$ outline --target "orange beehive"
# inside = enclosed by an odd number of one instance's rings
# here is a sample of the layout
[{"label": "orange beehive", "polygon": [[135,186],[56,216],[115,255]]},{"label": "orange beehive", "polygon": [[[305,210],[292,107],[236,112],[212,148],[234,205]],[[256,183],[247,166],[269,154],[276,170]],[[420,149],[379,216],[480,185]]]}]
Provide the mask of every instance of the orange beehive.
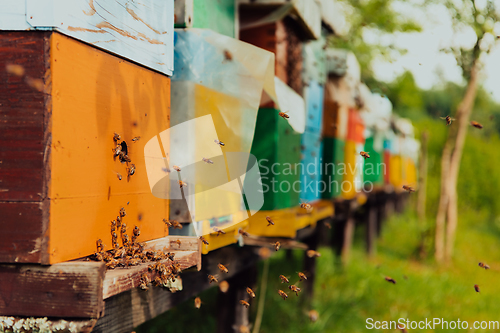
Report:
[{"label": "orange beehive", "polygon": [[[36,263],[51,264],[90,255],[96,250],[96,239],[102,239],[107,250],[111,247],[110,221],[116,218],[122,206],[128,214],[122,219],[128,226],[128,234],[136,225],[141,229],[140,241],[164,237],[166,233],[162,219],[168,216],[168,201],[156,198],[151,194],[145,167],[144,145],[153,138],[161,143],[163,157],[168,157],[169,141],[157,138],[158,134],[170,126],[170,80],[167,76],[157,73],[55,32],[0,32],[0,49],[2,53],[0,60],[0,146],[0,229],[0,262]],[[119,133],[131,161],[128,166],[135,165],[136,173],[127,177],[127,163],[122,163],[119,158],[113,158],[114,132]]]}]

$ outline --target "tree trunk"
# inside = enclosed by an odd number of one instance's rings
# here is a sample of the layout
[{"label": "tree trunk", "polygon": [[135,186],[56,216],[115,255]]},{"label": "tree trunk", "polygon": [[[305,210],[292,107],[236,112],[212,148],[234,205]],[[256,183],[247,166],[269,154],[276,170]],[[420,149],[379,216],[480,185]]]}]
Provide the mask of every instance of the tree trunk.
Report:
[{"label": "tree trunk", "polygon": [[449,199],[448,190],[448,179],[449,173],[448,173],[451,155],[452,136],[449,131],[448,139],[443,150],[442,158],[441,163],[441,186],[440,197],[437,215],[436,219],[435,240],[435,258],[437,262],[442,262],[444,259],[445,231],[445,223],[448,204]]},{"label": "tree trunk", "polygon": [[421,136],[421,147],[420,152],[419,171],[417,199],[417,213],[419,221],[422,223],[425,221],[426,203],[426,194],[427,172],[427,150],[428,132],[424,131]]},{"label": "tree trunk", "polygon": [[470,117],[473,107],[478,85],[478,62],[476,61],[472,69],[471,74],[464,97],[457,111],[457,132],[455,146],[451,156],[449,175],[449,186],[448,221],[446,235],[445,259],[447,260],[451,259],[453,252],[454,239],[458,221],[457,200],[457,195],[456,191],[461,159],[469,125]]}]

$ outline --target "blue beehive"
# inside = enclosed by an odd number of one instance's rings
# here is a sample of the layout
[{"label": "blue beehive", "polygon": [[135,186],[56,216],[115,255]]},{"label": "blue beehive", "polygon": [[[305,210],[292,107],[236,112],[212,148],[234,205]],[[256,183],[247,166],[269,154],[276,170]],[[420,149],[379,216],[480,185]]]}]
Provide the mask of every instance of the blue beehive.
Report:
[{"label": "blue beehive", "polygon": [[305,87],[304,92],[306,104],[306,131],[318,133],[321,131],[322,126],[323,108],[324,90],[324,86],[315,81],[312,81]]},{"label": "blue beehive", "polygon": [[321,171],[322,154],[321,135],[319,131],[314,132],[306,131],[302,136],[302,149],[300,185],[301,185],[300,199],[307,202],[318,200],[321,196],[321,176],[320,169]]}]

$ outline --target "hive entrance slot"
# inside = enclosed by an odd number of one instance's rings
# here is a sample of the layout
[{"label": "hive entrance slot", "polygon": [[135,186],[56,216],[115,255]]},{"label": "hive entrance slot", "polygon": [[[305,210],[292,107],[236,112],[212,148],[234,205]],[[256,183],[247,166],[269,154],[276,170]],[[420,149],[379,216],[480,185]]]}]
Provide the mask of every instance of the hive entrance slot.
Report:
[{"label": "hive entrance slot", "polygon": [[125,163],[126,161],[126,160],[125,156],[128,156],[128,146],[126,142],[125,141],[121,141],[120,146],[121,144],[121,150],[124,154],[124,155],[120,155],[120,159],[121,163]]}]

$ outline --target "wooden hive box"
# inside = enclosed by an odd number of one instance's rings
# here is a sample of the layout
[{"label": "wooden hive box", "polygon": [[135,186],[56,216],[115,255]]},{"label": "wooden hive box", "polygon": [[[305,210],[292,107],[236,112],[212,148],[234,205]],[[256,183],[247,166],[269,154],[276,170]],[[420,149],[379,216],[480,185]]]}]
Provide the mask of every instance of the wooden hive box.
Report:
[{"label": "wooden hive box", "polygon": [[321,196],[321,194],[325,189],[322,184],[321,169],[322,153],[321,148],[321,136],[320,132],[312,132],[306,131],[302,136],[302,143],[301,147],[302,151],[302,157],[301,161],[302,165],[301,175],[300,179],[301,183],[300,197],[301,201],[308,202],[318,200]]},{"label": "wooden hive box", "polygon": [[[169,127],[170,93],[170,78],[137,65],[55,32],[0,32],[0,119],[0,215],[0,262],[52,264],[89,255],[96,251],[96,239],[102,239],[108,250],[111,246],[110,221],[116,218],[122,206],[127,212],[123,220],[131,230],[136,224],[141,230],[140,241],[158,238],[166,235],[162,219],[168,216],[168,200],[157,199],[151,193],[145,166],[144,146],[151,140],[161,147],[156,158],[163,158],[169,149],[169,139],[157,135]],[[117,147],[112,137],[116,131],[127,146],[129,156],[137,171],[127,180],[127,164],[113,158],[113,148]]]},{"label": "wooden hive box", "polygon": [[322,192],[322,199],[329,199],[340,196],[341,192],[341,187],[343,179],[343,173],[340,169],[345,161],[344,157],[345,151],[345,141],[341,139],[324,137],[323,140],[323,147],[322,180],[327,186],[326,190]]},{"label": "wooden hive box", "polygon": [[368,138],[367,137],[365,142],[364,151],[369,153],[370,157],[369,159],[366,159],[364,163],[363,178],[365,182],[371,182],[372,185],[376,187],[377,186],[383,185],[384,179],[383,150],[377,150],[374,143],[376,137],[372,136]]}]

